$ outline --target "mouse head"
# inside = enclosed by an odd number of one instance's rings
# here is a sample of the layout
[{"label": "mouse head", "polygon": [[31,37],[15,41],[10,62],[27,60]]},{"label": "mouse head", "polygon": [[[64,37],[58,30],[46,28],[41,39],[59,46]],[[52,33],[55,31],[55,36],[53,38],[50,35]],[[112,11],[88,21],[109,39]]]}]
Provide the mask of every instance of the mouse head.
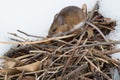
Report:
[{"label": "mouse head", "polygon": [[60,29],[63,29],[64,25],[65,27],[64,17],[63,16],[59,16],[57,13],[54,18],[54,20],[50,28],[49,32],[49,36],[52,36],[53,34],[57,34],[61,33],[62,30]]}]

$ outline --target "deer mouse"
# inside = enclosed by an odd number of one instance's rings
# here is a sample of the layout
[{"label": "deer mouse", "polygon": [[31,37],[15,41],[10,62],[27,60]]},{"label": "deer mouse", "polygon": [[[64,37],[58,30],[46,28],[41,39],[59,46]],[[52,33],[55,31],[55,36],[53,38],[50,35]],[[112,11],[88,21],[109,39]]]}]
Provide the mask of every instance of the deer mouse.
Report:
[{"label": "deer mouse", "polygon": [[86,19],[85,14],[81,8],[74,6],[69,6],[64,8],[59,12],[59,13],[55,15],[53,22],[49,30],[48,35],[50,37],[52,37],[58,34],[64,33],[69,31],[73,31],[72,30],[82,27],[80,26],[83,25]]}]

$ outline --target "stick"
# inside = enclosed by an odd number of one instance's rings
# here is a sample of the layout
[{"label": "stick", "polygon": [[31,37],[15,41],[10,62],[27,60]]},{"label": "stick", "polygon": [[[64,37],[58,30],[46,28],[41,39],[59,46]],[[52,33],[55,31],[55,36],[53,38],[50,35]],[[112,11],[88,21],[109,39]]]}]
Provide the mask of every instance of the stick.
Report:
[{"label": "stick", "polygon": [[98,10],[99,6],[99,2],[98,0],[94,7],[91,13],[89,13],[89,15],[87,19],[87,21],[90,21],[91,20],[93,16],[95,11]]},{"label": "stick", "polygon": [[108,80],[112,80],[109,76],[104,73],[91,62],[88,58],[84,56],[84,58],[96,69],[100,74],[101,72],[102,77],[103,76]]},{"label": "stick", "polygon": [[[86,44],[78,46],[77,48],[90,47],[103,45],[118,44],[120,44],[120,41],[112,41],[110,42],[100,42],[92,44]],[[70,49],[74,47],[66,47],[61,50],[63,50]]]},{"label": "stick", "polygon": [[19,32],[29,37],[41,38],[45,38],[44,37],[32,35],[24,32],[20,30],[16,30]]},{"label": "stick", "polygon": [[80,66],[76,69],[64,76],[63,79],[65,79],[76,73],[80,74],[77,72],[81,72],[79,71],[86,69],[88,67],[88,63],[86,63]]},{"label": "stick", "polygon": [[67,38],[75,36],[75,34],[70,34],[72,35],[68,35],[59,37],[56,37],[48,38],[44,40],[29,42],[31,41],[21,42],[0,42],[0,44],[35,44],[39,43],[48,42],[54,40],[64,39]]},{"label": "stick", "polygon": [[97,30],[105,40],[107,43],[108,41],[108,40],[99,28],[96,28],[98,27],[93,24],[87,21],[86,20],[86,24],[90,25],[91,26]]}]

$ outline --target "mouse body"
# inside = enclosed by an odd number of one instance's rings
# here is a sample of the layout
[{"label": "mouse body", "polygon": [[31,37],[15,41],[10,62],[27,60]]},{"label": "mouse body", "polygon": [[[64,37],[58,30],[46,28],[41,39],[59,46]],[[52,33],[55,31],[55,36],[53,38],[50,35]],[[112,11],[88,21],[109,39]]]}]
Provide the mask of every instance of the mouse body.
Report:
[{"label": "mouse body", "polygon": [[82,27],[80,26],[84,24],[86,18],[84,13],[82,9],[78,7],[74,6],[69,6],[64,8],[59,12],[59,13],[55,15],[53,22],[51,25],[50,30],[49,28],[48,36],[53,37],[55,35],[63,33],[74,30],[75,29]]}]

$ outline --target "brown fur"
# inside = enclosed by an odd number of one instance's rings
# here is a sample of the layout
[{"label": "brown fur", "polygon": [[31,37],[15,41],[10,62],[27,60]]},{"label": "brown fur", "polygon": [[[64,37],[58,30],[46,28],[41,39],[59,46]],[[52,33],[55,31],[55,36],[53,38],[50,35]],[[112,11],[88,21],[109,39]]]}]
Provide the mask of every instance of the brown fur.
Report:
[{"label": "brown fur", "polygon": [[49,30],[49,31],[48,35],[51,36],[55,35],[56,34],[63,33],[69,31],[73,28],[74,28],[74,25],[76,25],[85,20],[85,15],[83,11],[81,11],[83,10],[78,7],[74,6],[69,6],[64,8],[58,13],[60,14],[56,14],[56,15],[52,24]]}]

